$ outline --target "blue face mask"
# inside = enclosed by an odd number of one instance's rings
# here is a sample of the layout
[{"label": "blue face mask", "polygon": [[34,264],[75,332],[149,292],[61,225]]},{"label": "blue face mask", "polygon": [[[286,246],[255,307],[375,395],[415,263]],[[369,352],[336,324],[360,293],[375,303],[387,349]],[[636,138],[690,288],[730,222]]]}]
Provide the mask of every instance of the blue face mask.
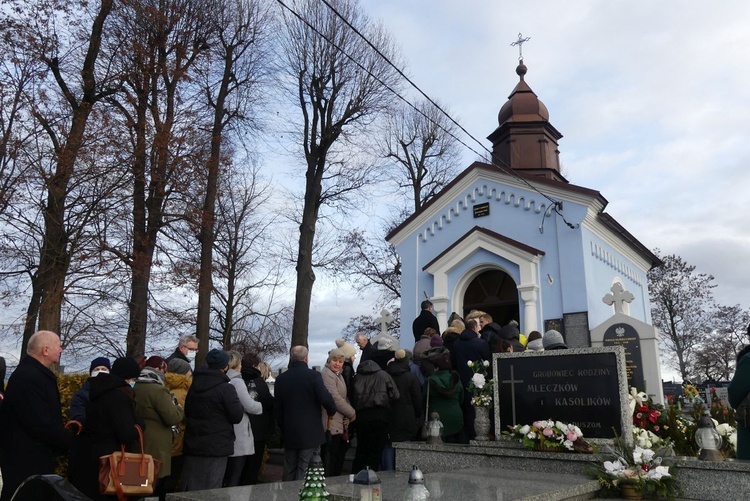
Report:
[{"label": "blue face mask", "polygon": [[134,388],[136,382],[135,381],[131,381],[127,384],[129,384],[131,388]]}]

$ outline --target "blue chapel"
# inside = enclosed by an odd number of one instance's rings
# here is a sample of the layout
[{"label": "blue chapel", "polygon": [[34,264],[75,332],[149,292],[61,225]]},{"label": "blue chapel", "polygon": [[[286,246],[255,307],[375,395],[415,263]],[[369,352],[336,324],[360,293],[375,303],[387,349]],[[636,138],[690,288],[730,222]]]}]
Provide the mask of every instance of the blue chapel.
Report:
[{"label": "blue chapel", "polygon": [[603,301],[603,296],[618,287],[633,294],[632,301],[619,306],[632,319],[651,325],[647,272],[661,263],[654,254],[605,211],[608,202],[599,191],[569,183],[560,172],[558,142],[563,136],[550,122],[548,110],[525,81],[527,69],[522,60],[516,70],[520,80],[499,112],[497,127],[488,137],[492,144],[492,163],[474,162],[419,211],[401,223],[385,238],[394,246],[402,260],[401,339],[411,339],[411,320],[420,313],[420,302],[427,298],[433,303],[441,329],[445,329],[452,311],[464,316],[475,308],[490,313],[500,326],[516,319],[522,333],[559,329],[570,348],[591,346],[590,331],[612,317],[617,305]]}]

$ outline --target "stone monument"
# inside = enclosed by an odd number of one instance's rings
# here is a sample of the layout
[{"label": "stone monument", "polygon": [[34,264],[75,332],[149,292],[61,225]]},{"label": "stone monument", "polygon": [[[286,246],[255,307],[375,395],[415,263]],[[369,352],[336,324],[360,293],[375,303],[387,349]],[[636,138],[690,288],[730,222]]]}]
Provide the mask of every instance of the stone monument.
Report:
[{"label": "stone monument", "polygon": [[621,346],[625,349],[626,367],[629,385],[634,386],[640,391],[645,391],[655,403],[664,404],[660,362],[658,346],[658,331],[653,326],[629,316],[626,312],[626,305],[632,302],[635,298],[633,294],[625,290],[618,281],[610,289],[611,293],[606,294],[602,299],[604,303],[612,305],[615,312],[613,316],[598,326],[591,329],[591,347]]}]

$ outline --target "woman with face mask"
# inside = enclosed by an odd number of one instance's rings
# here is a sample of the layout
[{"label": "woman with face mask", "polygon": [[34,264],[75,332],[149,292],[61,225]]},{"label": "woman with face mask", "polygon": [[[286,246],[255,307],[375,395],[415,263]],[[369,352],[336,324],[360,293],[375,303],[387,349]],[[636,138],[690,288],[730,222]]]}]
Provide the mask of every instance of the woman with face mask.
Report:
[{"label": "woman with face mask", "polygon": [[79,459],[76,465],[70,465],[76,470],[73,485],[94,500],[113,498],[100,495],[98,482],[99,458],[120,449],[123,443],[129,452],[140,452],[136,423],[143,427],[143,423],[137,419],[135,409],[135,397],[133,387],[141,369],[133,358],[125,357],[115,360],[110,373],[101,373],[91,379],[90,390],[90,400],[86,414],[86,424],[79,438],[81,447]]},{"label": "woman with face mask", "polygon": [[103,373],[109,373],[111,368],[110,361],[107,357],[100,357],[93,359],[90,365],[90,377],[78,391],[72,397],[69,416],[70,420],[77,421],[84,425],[86,416],[86,407],[89,401],[91,379]]}]

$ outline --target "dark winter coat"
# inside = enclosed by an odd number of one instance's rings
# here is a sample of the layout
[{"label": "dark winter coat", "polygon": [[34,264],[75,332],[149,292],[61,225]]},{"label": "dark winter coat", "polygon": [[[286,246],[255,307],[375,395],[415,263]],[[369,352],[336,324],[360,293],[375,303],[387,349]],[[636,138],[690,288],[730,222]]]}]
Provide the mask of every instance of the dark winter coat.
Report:
[{"label": "dark winter coat", "polygon": [[519,330],[515,327],[511,325],[504,325],[500,330],[500,337],[512,343],[514,353],[519,353],[525,351],[525,348],[521,342],[520,344],[520,334]]},{"label": "dark winter coat", "polygon": [[443,425],[442,436],[451,435],[459,432],[463,427],[463,412],[461,406],[464,396],[464,391],[458,373],[454,371],[443,370],[439,370],[432,375],[428,379],[423,390],[426,400],[428,393],[427,387],[429,384],[429,399],[427,413],[437,412]]},{"label": "dark winter coat", "polygon": [[360,359],[359,365],[368,360],[372,360],[376,356],[377,348],[371,344],[369,340],[368,340],[365,346],[361,349],[362,353]]},{"label": "dark winter coat", "polygon": [[349,360],[345,360],[343,365],[342,372],[342,376],[346,384],[347,390],[347,397],[351,403],[353,397],[354,387],[354,383],[355,371],[352,364]]},{"label": "dark winter coat", "polygon": [[167,363],[173,359],[177,358],[185,361],[189,363],[191,363],[190,362],[184,354],[179,350],[179,345],[170,356],[166,359]]},{"label": "dark winter coat", "polygon": [[381,369],[385,370],[388,365],[388,362],[394,359],[395,355],[395,351],[386,349],[375,349],[372,356],[370,360],[376,363]]},{"label": "dark winter coat", "polygon": [[[750,354],[745,354],[737,363],[735,373],[728,387],[728,397],[730,405],[736,409],[750,393]],[[750,459],[750,428],[737,422],[737,447],[736,458],[745,460]]]},{"label": "dark winter coat", "polygon": [[428,310],[421,310],[420,314],[413,322],[412,327],[415,343],[420,339],[428,327],[432,327],[436,332],[440,332],[438,321],[434,314]]},{"label": "dark winter coat", "polygon": [[391,442],[402,441],[408,441],[416,439],[423,417],[423,401],[421,387],[415,375],[410,369],[408,362],[404,359],[395,361],[388,365],[386,371],[392,378],[400,396],[391,402],[388,431]]},{"label": "dark winter coat", "polygon": [[370,420],[382,420],[387,421],[391,402],[399,398],[400,394],[391,376],[373,361],[369,360],[359,365],[357,376],[354,383],[355,388],[353,404],[357,412],[357,418],[360,422]]},{"label": "dark winter coat", "polygon": [[333,416],[336,411],[336,406],[333,398],[325,386],[321,374],[309,368],[304,361],[292,361],[289,365],[288,370],[278,376],[275,383],[275,414],[286,449],[307,449],[317,447],[326,442],[324,427],[321,420],[321,406],[325,409],[329,415]]},{"label": "dark winter coat", "polygon": [[263,410],[261,415],[249,415],[249,417],[254,439],[257,442],[265,442],[270,439],[274,431],[274,398],[260,372],[257,368],[243,365],[241,372],[243,380],[246,383],[248,391],[252,398],[261,403]]},{"label": "dark winter coat", "polygon": [[70,406],[69,415],[69,419],[72,420],[78,421],[85,426],[86,410],[89,400],[91,377],[84,382],[84,383],[80,389],[73,395]]},{"label": "dark winter coat", "polygon": [[186,397],[185,406],[185,414],[187,418],[183,449],[185,455],[208,457],[220,457],[233,455],[234,450],[235,435],[233,425],[239,423],[244,415],[244,411],[234,387],[229,382],[229,378],[222,371],[206,368],[200,368],[193,373],[193,381]]},{"label": "dark winter coat", "polygon": [[487,342],[477,336],[474,331],[468,329],[463,331],[460,337],[454,344],[452,352],[455,360],[455,367],[459,374],[464,387],[468,389],[468,386],[474,372],[466,363],[470,361],[485,360],[489,361],[491,357],[490,351]]},{"label": "dark winter coat", "polygon": [[86,414],[86,424],[78,442],[78,459],[70,465],[69,474],[71,483],[85,494],[94,499],[103,499],[98,490],[98,480],[99,458],[120,450],[123,444],[128,452],[140,452],[140,446],[135,425],[139,424],[143,429],[144,423],[136,418],[134,392],[127,382],[117,375],[103,373],[90,380],[90,398]]},{"label": "dark winter coat", "polygon": [[491,349],[498,343],[501,338],[501,327],[498,323],[493,322],[486,325],[480,330],[481,338],[487,342]]},{"label": "dark winter coat", "polygon": [[63,428],[61,404],[55,374],[31,356],[27,356],[22,359],[8,382],[2,407],[0,407],[0,467],[2,467],[3,483],[2,500],[10,499],[18,485],[30,475],[55,473],[55,456],[65,453],[73,443],[73,434]]}]

